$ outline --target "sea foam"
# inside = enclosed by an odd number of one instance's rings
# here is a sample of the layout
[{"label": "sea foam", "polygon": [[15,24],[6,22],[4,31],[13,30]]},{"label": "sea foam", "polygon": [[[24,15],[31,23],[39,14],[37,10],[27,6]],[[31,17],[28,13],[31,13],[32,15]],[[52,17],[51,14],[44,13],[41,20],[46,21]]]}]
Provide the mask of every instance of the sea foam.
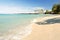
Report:
[{"label": "sea foam", "polygon": [[18,31],[15,35],[14,33],[12,34],[6,35],[2,37],[0,37],[0,40],[20,40],[30,34],[32,30],[32,26],[30,25],[26,27],[21,31],[17,30]]}]

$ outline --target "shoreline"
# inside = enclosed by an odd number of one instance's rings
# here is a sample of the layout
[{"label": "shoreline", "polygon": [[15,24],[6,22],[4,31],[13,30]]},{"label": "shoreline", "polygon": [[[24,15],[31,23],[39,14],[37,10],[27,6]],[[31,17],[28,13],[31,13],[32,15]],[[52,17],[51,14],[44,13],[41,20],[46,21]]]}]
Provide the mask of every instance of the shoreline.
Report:
[{"label": "shoreline", "polygon": [[[10,31],[7,34],[4,34],[4,36],[3,37],[0,37],[1,40],[37,40],[38,39],[38,40],[43,40],[43,39],[41,39],[41,38],[44,38],[47,35],[46,40],[48,39],[49,40],[48,37],[50,37],[48,35],[51,35],[53,30],[57,29],[55,28],[56,26],[60,26],[59,24],[56,23],[56,24],[38,25],[38,24],[36,24],[36,22],[43,22],[44,20],[51,19],[51,18],[57,18],[57,17],[60,17],[59,15],[58,16],[49,16],[49,17],[48,16],[43,18],[41,16],[40,18],[33,19],[33,21],[31,22],[31,24],[26,27],[25,27],[25,29],[24,28],[21,28],[19,27]],[[23,30],[21,31],[21,29]],[[55,26],[55,27],[52,26]],[[46,33],[44,34],[44,33]],[[40,37],[42,37],[40,38]],[[45,32],[44,32],[45,31]],[[50,31],[51,31],[51,32]],[[51,33],[51,34],[50,33]],[[46,34],[46,35],[45,35]],[[45,36],[44,35],[45,35]],[[50,39],[51,39],[51,38]]]},{"label": "shoreline", "polygon": [[39,25],[34,22],[39,22],[50,19],[56,18],[60,17],[60,15],[57,16],[54,16],[46,17],[39,19],[41,18],[34,19],[33,23],[32,24],[32,30],[31,34],[22,39],[23,40],[60,40],[60,26],[59,28],[60,24],[60,23],[51,24],[43,25]]},{"label": "shoreline", "polygon": [[19,27],[15,29],[13,29],[9,31],[2,36],[0,36],[0,40],[20,40],[31,33],[32,29],[33,28],[29,26],[32,24],[29,25],[24,28],[22,27],[23,28]]}]

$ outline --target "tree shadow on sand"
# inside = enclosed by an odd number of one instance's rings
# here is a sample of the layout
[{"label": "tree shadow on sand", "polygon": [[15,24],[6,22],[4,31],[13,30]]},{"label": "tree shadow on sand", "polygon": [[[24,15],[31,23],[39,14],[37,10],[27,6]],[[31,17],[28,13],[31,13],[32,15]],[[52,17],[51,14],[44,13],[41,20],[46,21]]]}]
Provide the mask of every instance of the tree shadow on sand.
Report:
[{"label": "tree shadow on sand", "polygon": [[60,23],[60,18],[51,18],[53,19],[44,20],[44,22],[36,22],[36,24],[41,25],[51,24]]}]

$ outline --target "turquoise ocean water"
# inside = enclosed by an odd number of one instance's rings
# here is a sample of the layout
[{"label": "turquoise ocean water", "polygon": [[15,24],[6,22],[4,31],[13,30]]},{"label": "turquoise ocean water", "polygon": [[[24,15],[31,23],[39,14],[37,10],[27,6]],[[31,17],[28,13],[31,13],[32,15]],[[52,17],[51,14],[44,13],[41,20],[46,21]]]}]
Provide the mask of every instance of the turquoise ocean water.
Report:
[{"label": "turquoise ocean water", "polygon": [[49,13],[48,15],[44,14],[0,14],[0,34],[2,34],[8,31],[9,30],[19,27],[23,27],[24,28],[28,25],[29,25],[32,20],[36,18],[41,17],[49,16]]}]

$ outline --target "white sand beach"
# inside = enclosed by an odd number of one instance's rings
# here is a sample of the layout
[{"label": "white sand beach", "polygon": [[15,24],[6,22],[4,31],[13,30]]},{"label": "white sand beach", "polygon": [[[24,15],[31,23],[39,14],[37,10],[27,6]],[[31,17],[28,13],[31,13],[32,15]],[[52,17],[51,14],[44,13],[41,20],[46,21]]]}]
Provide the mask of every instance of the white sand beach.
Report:
[{"label": "white sand beach", "polygon": [[54,16],[42,18],[40,19],[41,18],[35,19],[35,21],[34,20],[31,26],[32,26],[32,33],[31,31],[30,35],[27,36],[22,39],[23,40],[60,40],[60,23],[56,23],[43,25],[36,24],[35,22],[39,22],[49,19],[54,18],[60,18],[59,14],[58,16]]},{"label": "white sand beach", "polygon": [[10,31],[6,34],[5,33],[3,37],[0,37],[0,40],[60,40],[60,15],[55,15],[57,16],[50,16],[38,18],[34,19],[31,23],[31,24],[24,28],[22,27],[23,28],[19,27]]}]

